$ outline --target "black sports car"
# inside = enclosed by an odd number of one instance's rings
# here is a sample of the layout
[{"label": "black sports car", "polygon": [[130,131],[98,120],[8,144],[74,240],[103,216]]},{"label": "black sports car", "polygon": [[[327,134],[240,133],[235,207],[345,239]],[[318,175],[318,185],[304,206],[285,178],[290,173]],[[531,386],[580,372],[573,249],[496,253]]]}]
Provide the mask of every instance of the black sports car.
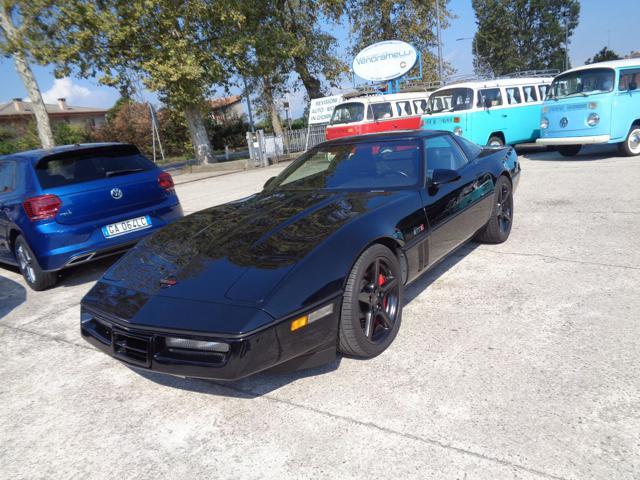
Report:
[{"label": "black sports car", "polygon": [[334,359],[337,352],[366,358],[378,355],[391,344],[400,327],[404,287],[470,238],[497,244],[508,239],[513,219],[513,195],[521,168],[513,148],[482,148],[448,132],[420,130],[343,138],[317,145],[265,184],[264,191],[248,198],[195,213],[148,237],[111,267],[82,301],[81,330],[84,338],[103,351],[131,365],[183,376],[234,380],[277,365],[292,369],[317,365]]}]

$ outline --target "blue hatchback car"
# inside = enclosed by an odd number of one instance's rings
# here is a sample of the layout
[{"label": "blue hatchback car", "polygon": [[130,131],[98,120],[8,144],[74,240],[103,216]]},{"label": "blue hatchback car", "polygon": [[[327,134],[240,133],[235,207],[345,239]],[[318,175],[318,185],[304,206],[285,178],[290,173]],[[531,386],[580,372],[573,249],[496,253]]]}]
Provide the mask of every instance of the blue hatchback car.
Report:
[{"label": "blue hatchback car", "polygon": [[42,290],[55,285],[59,270],[124,251],[153,231],[183,216],[183,212],[175,191],[172,177],[143,156],[134,145],[107,143],[63,146],[47,150],[36,150],[0,157],[0,262],[18,266],[29,286],[35,290]]}]

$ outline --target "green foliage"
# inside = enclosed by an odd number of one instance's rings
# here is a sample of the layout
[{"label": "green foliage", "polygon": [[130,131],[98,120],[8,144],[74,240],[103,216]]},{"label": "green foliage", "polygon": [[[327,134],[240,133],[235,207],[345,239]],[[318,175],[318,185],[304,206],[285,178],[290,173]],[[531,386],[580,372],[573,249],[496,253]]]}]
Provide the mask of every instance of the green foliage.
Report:
[{"label": "green foliage", "polygon": [[91,137],[89,131],[81,126],[64,123],[57,123],[53,125],[53,133],[56,145],[69,145],[89,142]]},{"label": "green foliage", "polygon": [[[347,0],[347,11],[351,25],[351,30],[354,40],[352,53],[356,53],[363,48],[377,42],[387,40],[402,40],[414,46],[418,51],[422,52],[423,64],[423,76],[425,81],[434,81],[438,79],[437,57],[430,51],[437,47],[436,22],[436,0],[411,0],[405,1],[383,0]],[[440,0],[441,29],[447,28],[453,15],[448,9],[448,0]],[[447,74],[453,73],[454,69],[450,65],[446,65]]]},{"label": "green foliage", "polygon": [[564,69],[565,47],[565,17],[569,39],[579,22],[580,5],[578,0],[472,0],[478,27],[474,43],[475,47],[476,61],[488,64],[496,76],[518,71],[540,69]]},{"label": "green foliage", "polygon": [[241,119],[236,119],[222,123],[217,123],[210,119],[207,125],[207,131],[214,150],[222,150],[225,146],[234,147],[246,147],[246,133],[249,129],[249,125]]},{"label": "green foliage", "polygon": [[618,60],[622,58],[616,53],[605,46],[597,53],[591,58],[588,58],[585,62],[585,64],[589,64],[601,62],[614,60]]},{"label": "green foliage", "polygon": [[6,127],[0,128],[0,155],[10,154],[18,152],[40,148],[40,141],[37,132],[35,122],[31,121],[24,126],[22,126],[18,129]]}]

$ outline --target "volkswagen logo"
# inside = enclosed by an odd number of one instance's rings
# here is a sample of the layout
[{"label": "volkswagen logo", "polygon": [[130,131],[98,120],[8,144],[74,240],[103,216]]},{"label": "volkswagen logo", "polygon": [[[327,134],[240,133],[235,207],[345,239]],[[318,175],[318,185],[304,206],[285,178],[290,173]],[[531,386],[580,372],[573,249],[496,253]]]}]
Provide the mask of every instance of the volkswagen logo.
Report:
[{"label": "volkswagen logo", "polygon": [[116,187],[116,188],[111,189],[110,193],[112,197],[113,198],[117,200],[121,199],[123,197],[123,193],[121,189]]},{"label": "volkswagen logo", "polygon": [[563,128],[567,127],[568,123],[568,119],[566,117],[562,117],[560,121],[560,126]]}]

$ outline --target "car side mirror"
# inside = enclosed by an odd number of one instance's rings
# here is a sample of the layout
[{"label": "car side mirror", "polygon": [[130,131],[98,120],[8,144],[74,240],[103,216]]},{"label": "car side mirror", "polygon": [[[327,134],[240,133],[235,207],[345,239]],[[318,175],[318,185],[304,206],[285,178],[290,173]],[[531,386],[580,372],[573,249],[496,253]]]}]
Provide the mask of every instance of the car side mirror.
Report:
[{"label": "car side mirror", "polygon": [[276,176],[272,176],[274,177],[269,178],[265,183],[263,187],[265,190],[271,185],[276,178]]},{"label": "car side mirror", "polygon": [[484,102],[484,108],[486,109],[490,109],[492,107],[492,103],[491,99],[487,98],[485,98],[483,104]]},{"label": "car side mirror", "polygon": [[431,180],[430,185],[436,187],[456,181],[461,178],[459,174],[456,170],[444,169],[434,169]]},{"label": "car side mirror", "polygon": [[637,83],[634,81],[633,81],[628,84],[628,90],[631,91],[636,90],[637,88]]}]

